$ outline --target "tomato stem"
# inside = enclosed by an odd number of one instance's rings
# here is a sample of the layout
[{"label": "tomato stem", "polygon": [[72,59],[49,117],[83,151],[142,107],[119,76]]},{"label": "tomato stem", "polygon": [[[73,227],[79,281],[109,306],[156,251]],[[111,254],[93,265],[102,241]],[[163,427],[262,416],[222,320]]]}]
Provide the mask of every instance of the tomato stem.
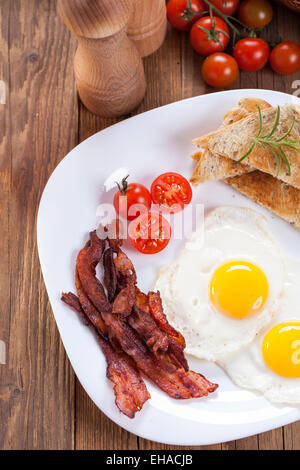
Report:
[{"label": "tomato stem", "polygon": [[206,12],[201,12],[199,11],[193,12],[191,8],[192,6],[192,0],[187,0],[187,7],[184,11],[183,14],[183,18],[187,19],[190,23],[191,24],[192,24],[193,18],[194,16],[203,14]]},{"label": "tomato stem", "polygon": [[122,179],[121,184],[121,186],[117,181],[116,183],[119,190],[125,197],[126,193],[126,192],[128,188],[128,184],[127,179],[130,175],[128,174],[127,176]]},{"label": "tomato stem", "polygon": [[223,13],[208,0],[203,0],[209,7],[211,9],[216,12],[235,33],[236,35],[240,35],[240,33],[239,31],[233,24],[229,19],[229,16]]},{"label": "tomato stem", "polygon": [[229,39],[229,37],[228,33],[222,30],[217,30],[215,27],[215,21],[216,20],[212,19],[212,26],[210,30],[202,26],[198,25],[197,24],[198,28],[205,32],[207,35],[207,39],[208,41],[213,40],[219,43],[221,42],[218,36],[221,33],[228,37]]}]

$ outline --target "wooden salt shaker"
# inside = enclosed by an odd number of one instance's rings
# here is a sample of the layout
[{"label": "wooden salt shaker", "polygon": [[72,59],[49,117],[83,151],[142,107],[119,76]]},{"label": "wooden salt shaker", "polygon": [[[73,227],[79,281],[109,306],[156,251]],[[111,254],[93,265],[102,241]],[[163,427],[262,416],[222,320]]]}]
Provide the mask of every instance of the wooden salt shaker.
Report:
[{"label": "wooden salt shaker", "polygon": [[128,113],[138,106],[144,97],[146,88],[143,65],[140,54],[132,41],[127,37],[127,26],[133,11],[133,0],[120,0],[116,1],[106,0],[58,0],[58,10],[64,22],[78,40],[78,47],[74,60],[74,71],[78,92],[82,101],[91,112],[106,117],[117,117]]},{"label": "wooden salt shaker", "polygon": [[163,42],[165,38],[167,28],[166,11],[166,5],[165,0],[132,0],[133,6],[133,10],[128,25],[127,33],[129,38],[133,40],[141,56],[144,57],[150,55],[159,48]]}]

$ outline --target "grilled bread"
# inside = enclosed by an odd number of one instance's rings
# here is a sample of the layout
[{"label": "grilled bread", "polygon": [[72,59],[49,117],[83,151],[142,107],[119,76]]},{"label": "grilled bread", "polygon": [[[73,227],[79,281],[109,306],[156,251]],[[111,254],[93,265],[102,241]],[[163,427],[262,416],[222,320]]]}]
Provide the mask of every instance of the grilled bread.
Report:
[{"label": "grilled bread", "polygon": [[300,230],[300,190],[289,185],[267,174],[257,170],[250,173],[226,179],[226,183],[233,187],[242,194],[248,197],[257,203],[267,208],[275,214],[286,220]]},{"label": "grilled bread", "polygon": [[[208,150],[204,150],[203,152],[198,152],[192,155],[192,158],[198,162],[190,181],[195,185],[206,181],[210,181],[224,179],[228,177],[244,174],[252,170],[250,166],[248,165],[234,163],[231,159],[214,154]],[[265,101],[258,98],[245,97],[239,101],[238,106],[229,111],[223,118],[223,126],[229,125],[237,121],[246,117],[250,114],[257,111],[257,105],[262,110],[269,108],[271,108],[271,105]]]},{"label": "grilled bread", "polygon": [[191,157],[196,160],[197,164],[193,174],[189,181],[195,185],[207,181],[220,180],[232,176],[240,175],[248,172],[253,169],[247,165],[236,163],[230,159],[220,156],[213,154],[208,150],[204,150],[203,152],[198,152]]},{"label": "grilled bread", "polygon": [[[259,128],[259,114],[257,112],[230,124],[222,127],[216,131],[194,140],[194,144],[208,151],[212,154],[238,161],[248,150],[252,143],[252,138],[257,135]],[[294,149],[287,147],[283,148],[290,163],[291,171],[289,175],[286,163],[282,163],[278,176],[276,161],[272,152],[268,146],[263,147],[256,144],[252,151],[244,161],[251,167],[277,177],[283,181],[299,189],[300,189],[300,154]],[[296,141],[299,148],[300,140],[300,110],[296,105],[290,104],[281,107],[280,117],[277,129],[273,136],[275,138],[279,138],[286,133],[294,120],[294,126],[288,138]],[[261,135],[265,135],[269,133],[273,127],[276,118],[277,108],[273,107],[262,110],[262,123],[263,123]]]}]

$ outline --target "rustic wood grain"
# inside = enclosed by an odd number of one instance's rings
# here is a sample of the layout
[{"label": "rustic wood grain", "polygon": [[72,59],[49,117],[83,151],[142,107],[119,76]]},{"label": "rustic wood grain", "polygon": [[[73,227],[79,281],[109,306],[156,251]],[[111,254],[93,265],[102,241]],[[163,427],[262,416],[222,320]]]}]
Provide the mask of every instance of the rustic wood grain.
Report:
[{"label": "rustic wood grain", "polygon": [[[74,431],[74,378],[56,328],[40,271],[36,245],[36,217],[40,196],[49,176],[59,161],[77,142],[77,105],[72,70],[72,59],[75,50],[63,25],[57,16],[54,2],[34,0],[27,2],[19,0],[2,0],[1,5],[1,20],[8,23],[2,26],[2,53],[6,53],[5,38],[9,48],[9,57],[3,62],[9,65],[8,78],[10,123],[6,127],[8,146],[5,155],[6,161],[1,178],[1,188],[9,192],[9,208],[0,215],[7,220],[8,236],[0,238],[1,254],[4,259],[4,269],[0,276],[6,273],[8,266],[10,275],[1,285],[1,317],[7,319],[4,332],[9,345],[7,366],[1,366],[1,389],[4,395],[0,397],[1,422],[0,447],[11,449],[39,449],[72,448]],[[10,299],[10,303],[5,299],[5,295]],[[5,143],[5,135],[1,147]]]},{"label": "rustic wood grain", "polygon": [[[8,1],[0,3],[0,74],[2,97],[0,107],[0,225],[2,229],[2,235],[0,241],[0,257],[1,261],[0,278],[0,340],[5,349],[5,356],[7,356],[8,352],[10,321],[10,282],[9,278],[10,274],[9,253],[10,244],[9,239],[9,212],[11,169],[11,142],[9,128],[10,130],[9,95],[9,45],[8,41],[9,33],[9,14],[3,14],[9,8]],[[8,358],[3,356],[0,365],[0,423],[4,433],[0,433],[0,448],[3,448],[4,442],[3,437],[7,432],[7,424],[9,413],[9,404],[16,398],[15,389],[12,378],[13,372],[9,369],[7,365],[3,364]]]},{"label": "rustic wood grain", "polygon": [[[141,439],[123,430],[108,419],[91,401],[73,374],[58,335],[43,283],[36,252],[35,221],[40,195],[49,176],[62,157],[81,140],[118,121],[94,116],[78,101],[75,92],[72,67],[76,44],[56,14],[53,0],[32,0],[26,3],[19,0],[1,0],[0,8],[0,80],[4,81],[8,90],[6,104],[0,104],[0,220],[2,231],[0,242],[0,339],[8,344],[8,364],[0,366],[0,449],[117,449],[183,449],[178,446],[168,446]],[[144,60],[147,88],[145,97],[135,114],[178,100],[214,91],[203,83],[200,72],[202,60],[190,47],[187,35],[168,28],[167,37],[161,49]],[[276,449],[300,450],[300,421],[279,429],[247,438],[211,446],[192,447],[201,450],[211,449],[234,450]],[[267,68],[255,74],[242,73],[233,88],[264,88],[293,93],[292,83],[300,78],[299,73],[286,77],[276,75]],[[268,39],[282,37],[300,42],[299,17],[284,8],[276,7],[276,14],[268,33]]]}]

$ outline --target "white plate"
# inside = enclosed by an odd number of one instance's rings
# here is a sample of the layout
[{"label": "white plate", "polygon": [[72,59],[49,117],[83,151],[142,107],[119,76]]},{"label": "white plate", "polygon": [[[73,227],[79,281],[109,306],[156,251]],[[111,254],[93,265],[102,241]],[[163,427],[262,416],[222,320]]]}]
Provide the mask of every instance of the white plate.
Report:
[{"label": "white plate", "polygon": [[[105,374],[106,370],[105,360],[92,332],[82,324],[75,313],[60,301],[61,291],[74,291],[74,270],[76,255],[87,239],[89,231],[94,229],[99,221],[96,212],[98,203],[111,201],[114,190],[104,193],[104,181],[115,171],[121,168],[129,170],[132,181],[136,180],[149,186],[155,177],[165,171],[176,171],[190,177],[194,163],[188,156],[195,151],[190,140],[216,128],[221,122],[222,116],[244,96],[260,97],[275,105],[290,102],[300,103],[299,99],[293,96],[273,91],[252,89],[227,91],[196,97],[161,107],[121,122],[94,135],[73,149],[59,164],[48,181],[40,203],[37,230],[39,255],[46,286],[59,331],[67,353],[76,374],[82,385],[95,404],[112,420],[127,430],[144,438],[164,443],[179,445],[206,445],[241,438],[278,427],[300,419],[300,409],[274,405],[265,400],[261,395],[237,388],[221,369],[214,364],[188,357],[192,370],[200,371],[213,381],[219,383],[219,391],[208,398],[183,401],[173,400],[147,382],[151,398],[133,421],[118,412],[114,402],[114,394]],[[193,203],[204,202],[206,211],[223,204],[251,207],[266,215],[272,230],[286,252],[300,258],[300,239],[298,231],[222,183],[204,183],[194,192]],[[173,260],[183,242],[179,240],[172,240],[166,250],[159,254],[151,256],[142,255],[129,248],[127,251],[137,269],[139,287],[147,291],[152,288],[158,268]]]}]

